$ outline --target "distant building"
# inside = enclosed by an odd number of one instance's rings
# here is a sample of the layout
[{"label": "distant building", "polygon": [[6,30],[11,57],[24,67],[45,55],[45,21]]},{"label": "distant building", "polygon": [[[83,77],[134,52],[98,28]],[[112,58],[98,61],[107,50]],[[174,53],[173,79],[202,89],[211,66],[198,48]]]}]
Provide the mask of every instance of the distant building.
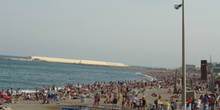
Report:
[{"label": "distant building", "polygon": [[[220,64],[218,62],[214,62],[214,64],[213,62],[211,66],[210,62],[207,68],[208,68],[208,73],[209,75],[212,71],[214,74],[216,74],[220,73]],[[211,69],[212,66],[212,70]]]},{"label": "distant building", "polygon": [[199,70],[200,69],[200,65],[196,65],[186,64],[186,70],[190,71]]},{"label": "distant building", "polygon": [[[200,71],[200,65],[198,65],[186,64],[186,71],[190,73],[192,72],[196,72]],[[179,67],[178,70],[181,71],[182,69],[182,67]]]},{"label": "distant building", "polygon": [[206,80],[207,82],[207,69],[208,71],[207,66],[208,65],[207,60],[201,60],[201,78],[202,80]]},{"label": "distant building", "polygon": [[217,74],[220,73],[220,67],[213,67],[213,73]]},{"label": "distant building", "polygon": [[218,64],[215,64],[215,67],[220,67],[220,66],[219,62]]},{"label": "distant building", "polygon": [[219,63],[215,63],[212,68],[213,68],[213,73],[218,74],[220,73],[220,64]]}]

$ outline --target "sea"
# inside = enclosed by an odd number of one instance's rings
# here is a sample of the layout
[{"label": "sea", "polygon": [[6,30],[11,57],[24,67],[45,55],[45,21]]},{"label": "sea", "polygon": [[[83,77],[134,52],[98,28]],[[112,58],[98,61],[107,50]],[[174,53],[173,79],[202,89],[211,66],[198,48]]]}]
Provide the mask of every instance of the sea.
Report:
[{"label": "sea", "polygon": [[[4,60],[0,59],[0,92],[2,88],[3,89],[7,90],[13,88],[14,91],[18,88],[19,88],[24,92],[28,93],[29,92],[34,92],[36,87],[36,86],[41,89],[44,86],[53,86],[54,84],[59,87],[62,87],[66,85],[66,84],[70,84],[77,85],[78,83],[83,84],[92,84],[96,82],[96,81],[101,82],[105,82],[107,83],[111,81],[115,82],[120,81],[125,81],[125,80],[134,82],[134,80],[138,80],[137,81],[146,79],[150,81],[151,81],[153,77],[141,74],[147,72],[148,71],[141,71],[125,69],[115,68],[110,67],[90,66],[83,65],[67,64],[56,63],[42,62],[24,61],[8,60]],[[15,58],[25,58],[23,57],[0,55],[0,57]]]}]

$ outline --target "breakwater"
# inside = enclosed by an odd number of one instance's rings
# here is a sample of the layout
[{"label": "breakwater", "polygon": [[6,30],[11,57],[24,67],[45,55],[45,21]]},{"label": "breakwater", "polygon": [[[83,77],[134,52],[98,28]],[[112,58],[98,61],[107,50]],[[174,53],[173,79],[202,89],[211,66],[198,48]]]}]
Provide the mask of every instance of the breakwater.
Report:
[{"label": "breakwater", "polygon": [[27,61],[32,61],[45,62],[58,63],[73,64],[89,65],[104,66],[122,67],[127,67],[130,65],[126,65],[122,63],[106,62],[100,61],[84,60],[71,59],[57,58],[48,57],[34,56],[27,56],[29,57],[21,58],[3,58],[1,57],[0,59],[9,60]]}]

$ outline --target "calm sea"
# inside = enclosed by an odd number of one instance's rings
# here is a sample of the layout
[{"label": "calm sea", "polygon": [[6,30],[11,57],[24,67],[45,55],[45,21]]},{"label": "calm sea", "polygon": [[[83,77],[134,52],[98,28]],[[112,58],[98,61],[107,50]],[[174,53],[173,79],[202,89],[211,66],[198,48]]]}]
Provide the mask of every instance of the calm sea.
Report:
[{"label": "calm sea", "polygon": [[[102,82],[117,81],[127,80],[131,81],[143,79],[147,78],[147,77],[136,73],[144,72],[145,71],[141,71],[122,69],[106,67],[88,66],[83,65],[65,64],[54,63],[42,62],[18,61],[8,60],[0,60],[0,89],[6,89],[13,88],[14,90],[18,88],[21,88],[21,90],[32,91],[35,89],[35,84],[37,84],[39,88],[43,88],[43,85],[47,86],[51,86],[55,84],[56,86],[60,87],[66,84],[73,84],[71,83],[77,84],[78,82],[81,84],[92,84],[96,81]],[[14,56],[6,56],[0,55],[0,57],[12,57]],[[19,58],[20,57],[13,57],[15,58]]]}]

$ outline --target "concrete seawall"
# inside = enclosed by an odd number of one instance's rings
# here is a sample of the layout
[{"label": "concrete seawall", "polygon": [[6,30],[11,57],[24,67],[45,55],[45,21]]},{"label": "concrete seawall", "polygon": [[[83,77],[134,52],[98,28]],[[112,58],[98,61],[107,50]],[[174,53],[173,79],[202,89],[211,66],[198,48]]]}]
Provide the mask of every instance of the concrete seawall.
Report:
[{"label": "concrete seawall", "polygon": [[30,56],[30,59],[35,60],[41,60],[49,62],[60,63],[67,63],[80,64],[89,65],[93,65],[108,66],[129,66],[121,63],[106,62],[100,61],[82,60],[71,59],[57,58],[46,57],[34,56]]},{"label": "concrete seawall", "polygon": [[126,65],[121,63],[107,62],[100,61],[84,60],[71,59],[57,58],[46,57],[34,56],[28,56],[30,57],[20,58],[0,58],[0,59],[11,60],[27,61],[37,61],[41,62],[39,61],[46,62],[59,63],[74,64],[90,65],[105,66],[123,67],[127,67],[130,65]]}]

